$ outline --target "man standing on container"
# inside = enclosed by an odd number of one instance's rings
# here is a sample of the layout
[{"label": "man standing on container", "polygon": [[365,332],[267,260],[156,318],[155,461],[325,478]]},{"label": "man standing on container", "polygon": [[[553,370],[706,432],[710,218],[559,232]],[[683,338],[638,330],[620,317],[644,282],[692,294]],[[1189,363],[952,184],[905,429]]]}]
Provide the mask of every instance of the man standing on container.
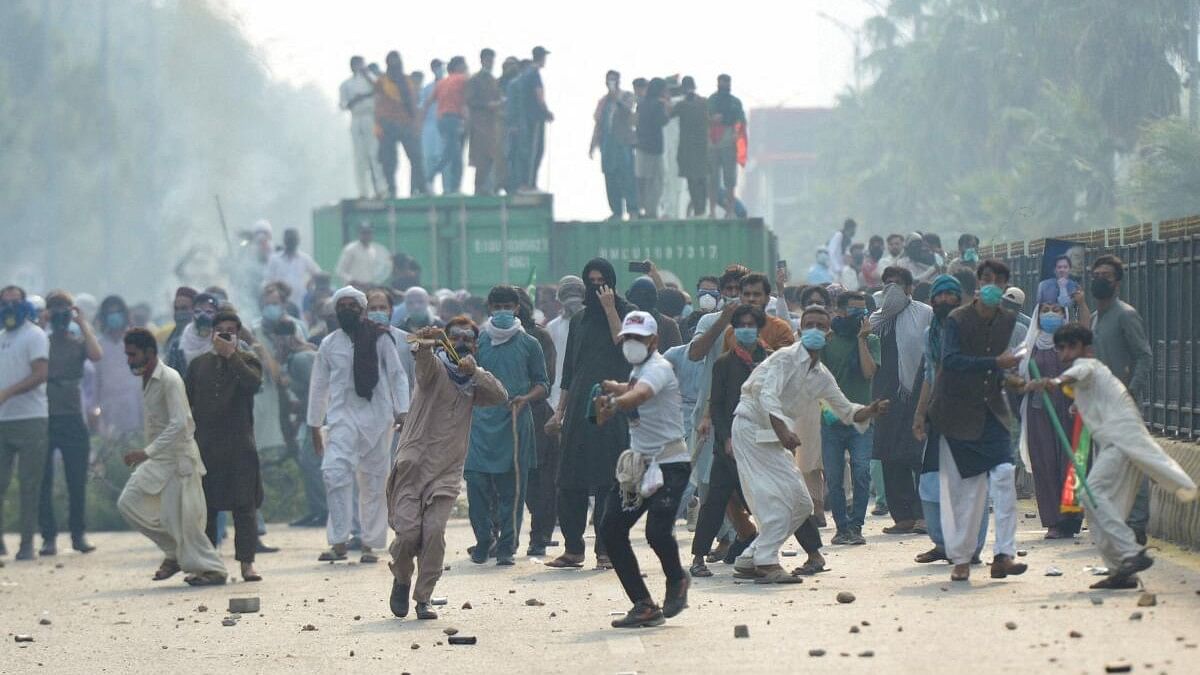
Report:
[{"label": "man standing on container", "polygon": [[351,132],[355,163],[355,176],[359,199],[377,195],[382,192],[382,169],[378,162],[378,142],[375,135],[374,85],[362,56],[355,55],[350,60],[351,77],[342,83],[339,90],[341,108],[352,113]]},{"label": "man standing on container", "polygon": [[466,98],[470,116],[469,163],[475,170],[475,195],[491,195],[496,191],[495,171],[498,148],[498,120],[501,104],[501,92],[493,72],[495,53],[491,48],[484,48],[480,55],[481,69],[468,82]]},{"label": "man standing on container", "polygon": [[632,94],[620,89],[620,73],[611,69],[606,75],[607,92],[598,102],[594,115],[594,128],[589,153],[589,159],[598,148],[601,155],[601,168],[604,175],[607,197],[611,212],[610,220],[622,220],[627,211],[632,219],[638,213],[634,175],[634,158],[633,154],[634,134],[634,98]]},{"label": "man standing on container", "polygon": [[538,46],[532,50],[532,68],[523,80],[523,93],[526,98],[525,110],[528,138],[530,142],[529,167],[529,175],[523,179],[527,191],[537,191],[537,175],[545,152],[546,124],[553,121],[554,117],[547,106],[541,72],[546,64],[546,57],[550,54],[544,47]]},{"label": "man standing on container", "polygon": [[731,77],[725,73],[718,77],[718,89],[708,100],[709,130],[709,144],[710,188],[709,192],[710,210],[714,218],[716,205],[719,198],[727,214],[733,214],[737,176],[737,148],[738,124],[745,126],[746,120],[741,100],[731,94]]}]

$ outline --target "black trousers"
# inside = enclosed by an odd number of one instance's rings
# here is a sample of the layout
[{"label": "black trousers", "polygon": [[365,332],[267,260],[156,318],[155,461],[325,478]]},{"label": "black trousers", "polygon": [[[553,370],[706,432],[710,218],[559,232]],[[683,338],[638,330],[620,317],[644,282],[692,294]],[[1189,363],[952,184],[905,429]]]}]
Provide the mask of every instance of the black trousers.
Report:
[{"label": "black trousers", "polygon": [[691,550],[693,556],[707,555],[710,551],[714,540],[724,521],[727,504],[735,494],[741,502],[745,503],[735,462],[722,451],[714,447],[714,458],[711,469],[708,492],[699,510]]},{"label": "black trousers", "polygon": [[85,530],[85,498],[90,445],[89,434],[81,414],[68,415],[56,415],[48,417],[48,445],[39,504],[39,524],[44,541],[53,541],[59,532],[53,505],[54,450],[58,449],[62,455],[68,498],[68,521],[70,532],[73,538],[81,537]]},{"label": "black trousers", "polygon": [[604,488],[566,489],[559,487],[557,508],[559,527],[563,535],[565,553],[573,555],[581,555],[585,553],[584,533],[587,525],[588,501],[589,496],[595,496],[593,528],[595,535],[595,555],[606,555],[606,547],[600,532],[601,523],[610,491]]},{"label": "black trousers", "polygon": [[559,446],[558,437],[545,434],[543,428],[551,410],[546,406],[544,411],[535,407],[535,439],[538,461],[538,468],[531,470],[528,474],[525,503],[530,513],[530,545],[547,543],[552,539],[558,516],[557,478],[561,461],[561,450]]},{"label": "black trousers", "polygon": [[[234,537],[235,559],[240,562],[253,563],[255,559],[255,554],[258,535],[256,517],[256,510],[254,505],[231,509],[234,531]],[[213,545],[217,546],[217,517],[220,510],[210,506],[207,511],[207,517],[206,534]]]},{"label": "black trousers", "polygon": [[653,495],[644,499],[637,509],[625,510],[622,506],[619,485],[615,483],[609,495],[603,517],[601,532],[616,573],[629,599],[635,603],[651,597],[641,576],[640,568],[629,538],[630,531],[643,514],[647,515],[646,540],[659,559],[667,582],[679,581],[685,576],[679,557],[679,548],[673,533],[675,517],[681,498],[690,478],[690,462],[661,464],[664,484]]},{"label": "black trousers", "polygon": [[397,143],[401,145],[410,162],[410,196],[424,193],[425,187],[422,152],[420,135],[408,125],[401,125],[389,122],[382,122],[381,127],[383,132],[379,142],[378,156],[390,194],[393,198],[397,198],[396,173],[399,162]]},{"label": "black trousers", "polygon": [[919,520],[923,518],[923,513],[917,490],[919,474],[908,462],[899,462],[883,460],[881,466],[887,502],[892,518],[896,523]]},{"label": "black trousers", "polygon": [[705,214],[707,206],[707,186],[708,180],[706,176],[701,178],[687,178],[687,184],[691,213],[695,216],[700,216]]}]

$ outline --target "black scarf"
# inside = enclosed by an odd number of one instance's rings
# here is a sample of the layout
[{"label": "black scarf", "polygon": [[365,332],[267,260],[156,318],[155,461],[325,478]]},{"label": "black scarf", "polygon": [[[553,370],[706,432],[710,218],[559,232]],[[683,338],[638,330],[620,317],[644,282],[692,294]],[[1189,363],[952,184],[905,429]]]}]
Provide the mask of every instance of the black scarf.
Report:
[{"label": "black scarf", "polygon": [[379,382],[379,364],[377,348],[378,337],[385,334],[391,337],[387,327],[363,318],[354,333],[347,336],[351,339],[353,350],[353,362],[352,366],[356,393],[368,401],[372,400],[374,390]]}]

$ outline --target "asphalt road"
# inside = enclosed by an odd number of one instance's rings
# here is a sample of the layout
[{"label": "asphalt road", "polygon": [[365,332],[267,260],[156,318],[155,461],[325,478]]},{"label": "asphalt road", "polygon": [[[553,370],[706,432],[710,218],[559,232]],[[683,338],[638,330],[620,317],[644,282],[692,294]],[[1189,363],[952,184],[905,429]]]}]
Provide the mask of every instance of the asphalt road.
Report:
[{"label": "asphalt road", "polygon": [[[391,577],[385,564],[323,564],[315,561],[324,544],[323,530],[273,526],[267,540],[284,551],[258,558],[263,581],[192,590],[180,580],[149,581],[161,557],[148,541],[130,533],[102,533],[91,536],[100,549],[87,557],[71,552],[29,563],[7,562],[0,572],[0,673],[371,671],[379,672],[760,673],[815,671],[894,673],[1104,672],[1107,663],[1129,663],[1133,672],[1200,673],[1200,555],[1159,542],[1158,563],[1142,577],[1157,606],[1138,607],[1141,591],[1089,592],[1086,586],[1096,579],[1085,567],[1101,564],[1089,541],[1043,541],[1035,519],[1022,519],[1019,540],[1031,569],[1023,576],[994,582],[980,566],[969,584],[950,583],[947,564],[917,565],[911,559],[929,544],[924,537],[881,535],[884,518],[869,518],[866,547],[826,547],[830,570],[799,585],[763,587],[735,581],[728,566],[715,565],[713,578],[694,581],[689,609],[660,628],[619,631],[608,627],[611,615],[630,606],[612,572],[551,570],[525,557],[511,568],[472,565],[465,552],[472,536],[466,520],[452,520],[448,533],[448,566],[435,595],[449,598],[437,621],[395,620],[386,606]],[[261,596],[261,610],[224,627],[228,598]],[[663,576],[647,546],[636,544],[653,593],[662,593]],[[446,627],[478,639],[474,646],[447,645]],[[857,599],[849,605],[836,602],[838,591],[851,591]],[[734,638],[735,625],[747,626],[749,638]],[[223,552],[232,570],[232,542],[226,541]],[[1061,576],[1044,576],[1049,567],[1059,568]]]}]

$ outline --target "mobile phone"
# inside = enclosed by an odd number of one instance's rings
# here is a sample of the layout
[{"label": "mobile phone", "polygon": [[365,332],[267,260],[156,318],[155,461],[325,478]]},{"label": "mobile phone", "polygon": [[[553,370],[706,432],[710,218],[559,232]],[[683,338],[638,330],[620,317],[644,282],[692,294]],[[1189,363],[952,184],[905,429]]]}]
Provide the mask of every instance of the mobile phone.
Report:
[{"label": "mobile phone", "polygon": [[628,266],[629,271],[634,273],[647,274],[651,271],[651,264],[647,261],[631,261]]},{"label": "mobile phone", "polygon": [[776,269],[787,270],[788,265],[786,260],[779,260],[776,264]]}]

